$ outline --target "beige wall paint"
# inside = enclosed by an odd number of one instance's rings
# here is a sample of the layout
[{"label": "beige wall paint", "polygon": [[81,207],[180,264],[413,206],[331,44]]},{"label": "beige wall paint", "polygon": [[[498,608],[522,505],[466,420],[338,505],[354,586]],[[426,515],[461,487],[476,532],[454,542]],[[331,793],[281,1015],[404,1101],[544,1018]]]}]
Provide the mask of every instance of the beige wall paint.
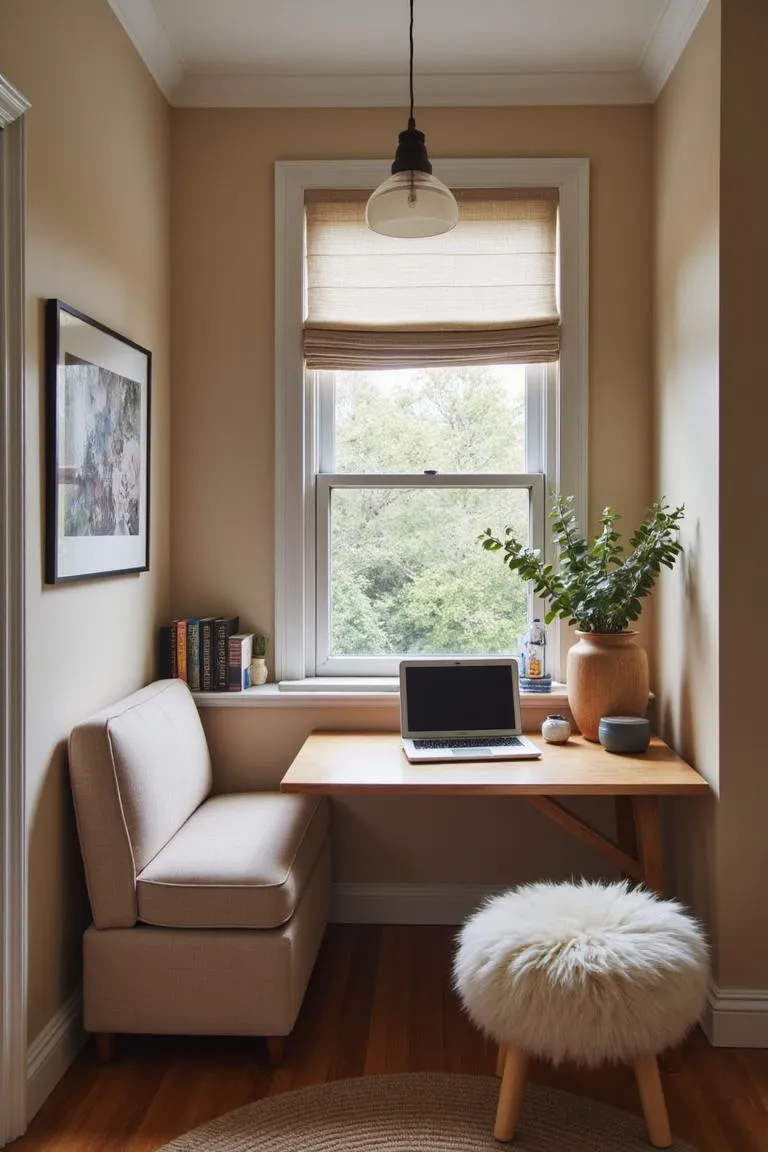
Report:
[{"label": "beige wall paint", "polygon": [[[176,615],[237,610],[246,625],[273,632],[274,516],[273,284],[274,160],[390,156],[403,123],[402,110],[172,110],[173,423],[172,609]],[[615,504],[633,526],[650,500],[651,370],[651,224],[652,112],[648,107],[595,108],[451,109],[419,111],[419,126],[426,131],[431,157],[586,156],[591,161],[590,312],[590,513],[593,522],[605,502]],[[361,800],[335,805],[335,879],[344,882],[502,882],[540,875],[595,874],[596,860],[519,803],[419,802]],[[316,710],[203,710],[204,723],[220,765],[232,762],[237,787],[267,775],[277,781],[311,727],[396,726],[397,716]],[[597,819],[610,822],[610,813],[597,804]]]},{"label": "beige wall paint", "polygon": [[[27,733],[29,849],[29,1035],[36,1036],[80,981],[80,934],[88,916],[66,772],[66,736],[75,721],[153,678],[153,629],[167,615],[169,574],[170,276],[170,147],[168,107],[104,0],[5,0],[0,7],[0,72],[28,98],[27,359],[26,369],[27,471]],[[150,573],[50,588],[43,586],[44,496],[43,300],[57,296],[153,351]]]},{"label": "beige wall paint", "polygon": [[663,581],[659,602],[660,704],[665,736],[711,780],[718,797],[697,810],[679,805],[675,837],[680,889],[709,920],[715,949],[715,977],[721,988],[765,989],[768,984],[768,909],[758,886],[768,867],[765,827],[768,793],[764,745],[755,731],[763,706],[758,694],[763,673],[765,630],[753,590],[768,560],[759,501],[765,488],[764,429],[768,411],[764,387],[763,315],[768,254],[768,160],[762,145],[768,88],[764,67],[768,46],[768,10],[762,0],[712,0],[656,108],[656,393],[658,472],[661,485],[681,484],[688,509],[684,535],[686,559],[683,569]]},{"label": "beige wall paint", "polygon": [[[655,265],[654,296],[656,489],[687,508],[681,538],[686,550],[681,563],[661,580],[656,601],[658,712],[662,734],[718,788],[719,775],[719,491],[718,464],[719,341],[720,2],[712,0],[654,108],[655,152]],[[679,891],[713,926],[715,922],[717,806],[715,802],[676,803],[673,844]]]},{"label": "beige wall paint", "polygon": [[768,104],[768,7],[763,0],[723,0],[722,47],[722,100],[720,318],[720,636],[720,771],[721,793],[720,844],[720,914],[721,984],[728,987],[768,988],[768,904],[761,884],[768,870],[766,743],[757,729],[765,709],[759,688],[765,671],[766,626],[762,595],[768,556],[763,503],[766,486],[765,437],[768,409],[765,387],[765,309],[768,260],[768,160],[765,115]]}]

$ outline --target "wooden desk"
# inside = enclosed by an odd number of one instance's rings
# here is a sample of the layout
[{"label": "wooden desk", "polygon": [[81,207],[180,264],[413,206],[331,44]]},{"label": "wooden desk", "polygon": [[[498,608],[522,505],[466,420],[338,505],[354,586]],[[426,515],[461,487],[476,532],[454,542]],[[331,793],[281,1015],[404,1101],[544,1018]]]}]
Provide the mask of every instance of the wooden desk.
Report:
[{"label": "wooden desk", "polygon": [[[708,782],[658,738],[653,737],[647,753],[637,756],[613,754],[577,735],[561,746],[546,744],[540,736],[529,737],[543,750],[541,760],[410,764],[402,751],[399,732],[341,732],[317,731],[310,734],[281,782],[281,791],[336,795],[509,795],[522,797],[555,823],[618,867],[622,873],[658,892],[664,892],[663,852],[659,800],[662,796],[707,794]],[[615,798],[618,842],[614,842],[552,798],[571,795],[606,795]]]}]

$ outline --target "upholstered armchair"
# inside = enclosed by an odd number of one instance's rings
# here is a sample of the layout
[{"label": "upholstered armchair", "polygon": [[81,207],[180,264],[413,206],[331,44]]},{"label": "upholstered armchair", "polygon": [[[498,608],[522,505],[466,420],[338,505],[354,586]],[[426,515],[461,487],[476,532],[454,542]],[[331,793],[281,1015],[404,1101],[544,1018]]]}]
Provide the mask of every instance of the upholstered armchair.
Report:
[{"label": "upholstered armchair", "polygon": [[84,1025],[95,1035],[102,1059],[112,1058],[116,1033],[259,1035],[267,1038],[270,1062],[280,1062],[285,1041],[297,1017],[328,918],[330,883],[329,813],[326,800],[271,791],[216,794],[216,775],[194,699],[182,680],[163,680],[152,684],[75,726],[69,738],[69,761],[76,817],[93,920],[84,935]]}]

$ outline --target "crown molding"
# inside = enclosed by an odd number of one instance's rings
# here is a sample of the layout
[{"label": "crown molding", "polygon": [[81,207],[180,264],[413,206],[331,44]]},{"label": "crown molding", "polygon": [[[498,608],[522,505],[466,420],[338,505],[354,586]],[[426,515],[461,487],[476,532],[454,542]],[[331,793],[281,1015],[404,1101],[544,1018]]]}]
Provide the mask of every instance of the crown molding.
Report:
[{"label": "crown molding", "polygon": [[158,16],[152,0],[108,0],[109,5],[124,28],[165,97],[171,102],[174,92],[184,75],[183,62],[164,26]]},{"label": "crown molding", "polygon": [[697,24],[710,0],[670,0],[658,22],[650,39],[640,63],[640,70],[644,75],[649,92],[649,102],[654,102],[662,90],[687,44]]},{"label": "crown molding", "polygon": [[[173,103],[178,106],[197,107],[403,107],[407,105],[407,76],[403,74],[335,75],[271,75],[212,73],[188,73],[175,92]],[[649,101],[647,85],[640,71],[611,72],[511,74],[422,74],[417,79],[417,107],[443,107],[606,104],[635,104]]]},{"label": "crown molding", "polygon": [[[166,98],[177,107],[404,107],[408,81],[405,74],[365,74],[341,76],[330,74],[273,74],[185,71],[183,60],[158,15],[152,0],[107,0]],[[644,104],[653,102],[660,93],[706,7],[709,0],[669,0],[636,69],[623,71],[486,74],[430,74],[418,76],[417,107]]]},{"label": "crown molding", "polygon": [[8,127],[27,111],[29,104],[22,95],[6,80],[0,75],[0,128]]}]

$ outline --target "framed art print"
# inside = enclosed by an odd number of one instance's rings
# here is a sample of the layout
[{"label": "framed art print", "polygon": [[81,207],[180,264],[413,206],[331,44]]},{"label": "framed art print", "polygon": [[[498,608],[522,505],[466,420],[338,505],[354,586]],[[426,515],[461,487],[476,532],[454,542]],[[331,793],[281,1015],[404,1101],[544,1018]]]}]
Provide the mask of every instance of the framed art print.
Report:
[{"label": "framed art print", "polygon": [[57,299],[46,301],[46,542],[45,579],[47,584],[149,570],[149,497],[151,352]]}]

